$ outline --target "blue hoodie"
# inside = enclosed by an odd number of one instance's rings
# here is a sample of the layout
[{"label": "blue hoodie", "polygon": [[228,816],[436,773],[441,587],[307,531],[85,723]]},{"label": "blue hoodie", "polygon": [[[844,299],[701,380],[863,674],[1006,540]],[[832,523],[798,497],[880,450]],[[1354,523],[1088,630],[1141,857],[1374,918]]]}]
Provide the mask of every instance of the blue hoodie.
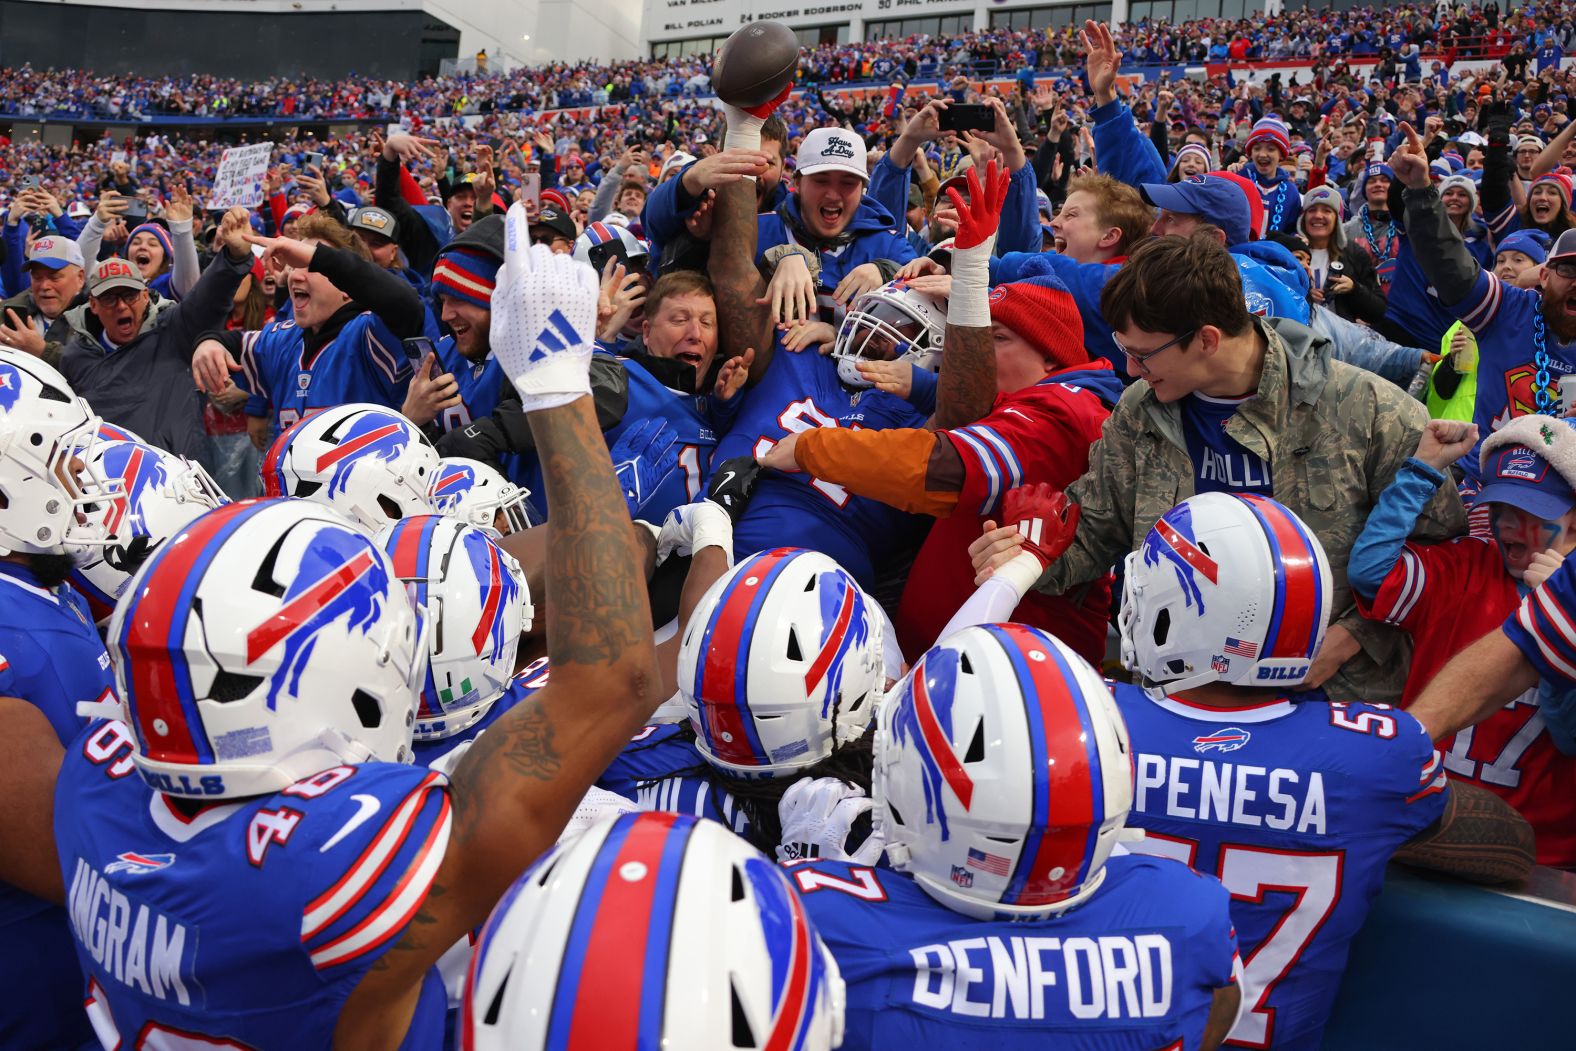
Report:
[{"label": "blue hoodie", "polygon": [[[827,293],[834,289],[850,271],[860,265],[882,259],[904,264],[915,257],[913,249],[890,211],[867,195],[862,199],[846,232],[853,235],[846,243],[819,251],[821,263],[820,286]],[[787,243],[803,243],[805,239],[799,207],[799,196],[791,195],[775,212],[758,216],[758,255],[775,246]]]}]

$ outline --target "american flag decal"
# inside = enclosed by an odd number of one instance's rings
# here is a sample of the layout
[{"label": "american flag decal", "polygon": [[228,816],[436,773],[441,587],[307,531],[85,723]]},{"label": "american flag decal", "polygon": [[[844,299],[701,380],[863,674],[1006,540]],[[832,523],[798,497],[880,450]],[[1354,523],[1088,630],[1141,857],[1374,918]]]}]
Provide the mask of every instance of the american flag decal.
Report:
[{"label": "american flag decal", "polygon": [[1007,858],[970,848],[968,851],[966,865],[1000,877],[1005,877],[1009,874],[1010,864]]},{"label": "american flag decal", "polygon": [[1252,659],[1257,657],[1259,649],[1258,644],[1233,638],[1227,637],[1223,648],[1225,653]]}]

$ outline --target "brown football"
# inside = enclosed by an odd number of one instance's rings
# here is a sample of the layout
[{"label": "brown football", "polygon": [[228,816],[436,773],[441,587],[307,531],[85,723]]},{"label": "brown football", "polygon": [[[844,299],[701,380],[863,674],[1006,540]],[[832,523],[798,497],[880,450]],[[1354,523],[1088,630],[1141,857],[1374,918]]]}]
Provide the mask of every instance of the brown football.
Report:
[{"label": "brown football", "polygon": [[748,24],[735,31],[720,48],[715,59],[711,78],[714,92],[723,102],[740,107],[754,107],[768,102],[795,78],[800,44],[793,30],[778,22],[763,21]]}]

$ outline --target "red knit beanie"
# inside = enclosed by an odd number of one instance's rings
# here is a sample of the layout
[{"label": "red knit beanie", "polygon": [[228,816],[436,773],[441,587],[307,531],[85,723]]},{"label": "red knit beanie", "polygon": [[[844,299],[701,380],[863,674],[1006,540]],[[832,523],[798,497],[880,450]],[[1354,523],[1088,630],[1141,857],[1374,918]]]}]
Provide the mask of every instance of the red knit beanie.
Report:
[{"label": "red knit beanie", "polygon": [[1074,299],[1060,279],[1051,274],[996,286],[989,296],[992,321],[1004,325],[1035,348],[1049,362],[1065,367],[1087,363],[1090,359],[1084,344],[1084,326]]}]

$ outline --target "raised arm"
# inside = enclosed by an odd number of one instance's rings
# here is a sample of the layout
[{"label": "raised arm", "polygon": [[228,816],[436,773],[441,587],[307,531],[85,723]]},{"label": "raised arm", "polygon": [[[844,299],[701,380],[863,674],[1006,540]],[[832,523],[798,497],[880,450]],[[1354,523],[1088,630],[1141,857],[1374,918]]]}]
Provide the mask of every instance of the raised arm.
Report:
[{"label": "raised arm", "polygon": [[748,381],[753,384],[765,375],[773,355],[774,341],[769,310],[758,302],[766,286],[755,265],[758,235],[754,179],[765,172],[769,160],[759,149],[759,127],[765,118],[757,119],[752,146],[747,133],[740,137],[732,128],[734,123],[750,116],[729,106],[730,131],[726,144],[730,153],[750,149],[758,163],[753,173],[737,176],[715,187],[714,216],[708,271],[716,295],[719,341],[718,358],[725,361],[743,355],[747,349],[755,348]]},{"label": "raised arm", "polygon": [[[493,299],[491,345],[521,395],[533,429],[552,510],[548,525],[547,632],[553,679],[542,690],[507,713],[478,738],[456,770],[449,790],[454,810],[453,832],[430,893],[398,942],[349,998],[335,1032],[336,1048],[394,1048],[401,1042],[427,971],[449,947],[480,923],[509,883],[556,839],[586,791],[661,700],[640,556],[589,397],[589,370],[599,282],[592,268],[529,243],[525,210],[517,202],[507,213],[507,256]],[[540,353],[542,333],[553,332],[558,349]]]}]

